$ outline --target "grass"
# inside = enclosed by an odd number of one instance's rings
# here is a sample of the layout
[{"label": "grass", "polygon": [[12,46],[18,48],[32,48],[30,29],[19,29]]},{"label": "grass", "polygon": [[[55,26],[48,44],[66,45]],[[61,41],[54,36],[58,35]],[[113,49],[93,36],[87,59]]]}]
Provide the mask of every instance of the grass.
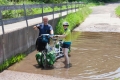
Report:
[{"label": "grass", "polygon": [[[24,10],[22,9],[18,9],[20,10],[8,10],[2,11],[2,15],[4,20],[6,19],[17,18],[25,16],[24,15]],[[26,9],[26,14],[29,15],[42,14],[42,8],[29,8],[31,9]],[[44,9],[43,7],[43,13],[52,12],[53,10],[53,8],[49,7],[45,7]],[[54,11],[64,10],[68,8],[66,7],[67,6],[62,6],[61,8],[56,6],[54,7]],[[76,5],[72,5],[72,9],[73,8],[80,6],[78,7],[81,7],[81,5],[78,5],[74,6]],[[26,4],[32,4],[30,2],[26,2]],[[69,8],[71,8],[71,7],[69,4],[68,7]],[[15,5],[21,4],[22,3],[19,3]],[[11,4],[13,3],[8,3]],[[36,3],[32,3],[35,4],[36,4]],[[37,4],[38,4],[39,3],[37,3]]]},{"label": "grass", "polygon": [[120,17],[120,6],[118,6],[115,10],[116,15]]},{"label": "grass", "polygon": [[94,3],[96,2],[91,2],[89,3],[85,6],[90,7],[96,6],[103,5],[105,4],[102,2]]},{"label": "grass", "polygon": [[10,58],[6,60],[1,64],[0,65],[0,72],[6,69],[10,66],[17,62],[21,61],[26,55],[27,54],[20,53],[22,54],[18,54],[14,56],[13,56]]},{"label": "grass", "polygon": [[83,22],[88,15],[92,12],[91,9],[90,9],[87,7],[82,7],[84,8],[80,8],[77,12],[68,14],[65,18],[61,18],[58,23],[55,29],[55,34],[63,34],[64,32],[64,30],[62,26],[62,23],[65,21],[69,22],[69,29],[72,30],[78,25]]},{"label": "grass", "polygon": [[120,78],[116,78],[113,80],[120,80]]},{"label": "grass", "polygon": [[82,4],[79,10],[80,11],[76,11],[78,12],[68,14],[65,18],[60,19],[55,29],[55,34],[63,34],[64,30],[62,26],[61,28],[63,22],[66,21],[70,23],[69,29],[70,28],[72,30],[78,25],[82,23],[85,19],[92,11],[92,10],[87,7],[90,7],[95,6],[104,5],[104,3],[102,2],[95,3],[93,2],[94,3],[89,3],[83,6]]},{"label": "grass", "polygon": [[14,2],[15,0],[11,2],[6,0],[0,0],[0,5],[22,5],[24,3],[25,4],[40,4],[42,2],[36,2],[32,1],[34,2],[29,1],[25,1],[23,2],[23,0],[20,1],[22,2]]}]

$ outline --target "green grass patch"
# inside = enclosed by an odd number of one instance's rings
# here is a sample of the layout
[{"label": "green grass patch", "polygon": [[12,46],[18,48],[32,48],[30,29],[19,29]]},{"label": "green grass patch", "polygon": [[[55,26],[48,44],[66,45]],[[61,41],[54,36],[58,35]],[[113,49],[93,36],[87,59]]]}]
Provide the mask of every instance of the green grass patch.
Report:
[{"label": "green grass patch", "polygon": [[120,78],[116,78],[113,80],[120,80]]},{"label": "green grass patch", "polygon": [[120,6],[118,6],[115,10],[116,15],[120,17]]},{"label": "green grass patch", "polygon": [[87,7],[82,7],[84,8],[81,8],[76,12],[68,14],[65,18],[61,18],[58,23],[55,29],[55,34],[63,34],[64,30],[62,26],[62,23],[65,21],[69,22],[69,29],[72,30],[77,26],[84,21],[87,16],[93,11]]},{"label": "green grass patch", "polygon": [[104,5],[106,3],[100,2],[90,2],[86,4],[87,7],[91,7],[95,6]]},{"label": "green grass patch", "polygon": [[14,56],[13,56],[9,59],[5,60],[1,65],[0,63],[0,72],[6,69],[10,66],[17,62],[21,61],[26,55],[27,54],[24,54],[20,53],[22,54],[18,54]]}]

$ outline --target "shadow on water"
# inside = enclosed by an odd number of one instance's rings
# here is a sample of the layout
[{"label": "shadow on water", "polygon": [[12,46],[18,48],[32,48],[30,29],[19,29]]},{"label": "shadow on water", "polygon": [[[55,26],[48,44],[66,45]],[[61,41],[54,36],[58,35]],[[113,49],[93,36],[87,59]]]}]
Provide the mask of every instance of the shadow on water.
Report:
[{"label": "shadow on water", "polygon": [[[36,66],[37,63],[35,59],[35,54],[38,52],[36,51],[35,51],[28,55],[24,60],[19,63],[14,65],[9,68],[11,70],[27,72],[32,73],[42,74],[49,75],[57,77],[70,78],[68,79],[79,80],[115,80],[113,79],[118,80],[120,77],[120,63],[119,65],[120,59],[120,33],[102,32],[74,32],[76,31],[72,32],[72,44],[71,48],[72,50],[70,54],[71,54],[70,60],[72,64],[72,67],[68,69],[63,68],[64,66],[64,58],[61,58],[57,60],[55,64],[54,63],[55,68],[50,70],[42,70]],[[24,64],[24,68],[20,68],[23,66]]]}]

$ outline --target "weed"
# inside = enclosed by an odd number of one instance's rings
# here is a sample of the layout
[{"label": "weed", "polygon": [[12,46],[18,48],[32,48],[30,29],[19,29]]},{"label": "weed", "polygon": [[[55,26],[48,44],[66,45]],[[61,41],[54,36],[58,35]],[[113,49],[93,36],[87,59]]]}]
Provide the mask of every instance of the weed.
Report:
[{"label": "weed", "polygon": [[120,6],[118,6],[115,10],[116,15],[120,17]]},{"label": "weed", "polygon": [[14,56],[13,55],[10,59],[6,59],[1,65],[0,63],[0,72],[6,69],[10,66],[17,62],[21,61],[26,55],[21,53],[22,54],[18,54]]}]

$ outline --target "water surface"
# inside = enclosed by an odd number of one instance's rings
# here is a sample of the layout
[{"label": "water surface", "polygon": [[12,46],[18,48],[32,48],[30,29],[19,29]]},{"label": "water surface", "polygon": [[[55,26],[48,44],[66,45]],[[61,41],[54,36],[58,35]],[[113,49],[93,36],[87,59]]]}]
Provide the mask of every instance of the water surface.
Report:
[{"label": "water surface", "polygon": [[[112,80],[120,78],[120,41],[120,33],[100,32],[81,32],[83,33],[77,32],[73,32],[73,37],[71,37],[75,40],[73,40],[71,49],[72,49],[71,53],[70,61],[71,59],[72,67],[68,69],[65,69],[64,66],[64,62],[63,64],[64,58],[62,58],[56,61],[55,65],[54,63],[55,68],[53,69],[44,70],[38,67],[37,63],[35,59],[35,53],[36,55],[37,51],[35,51],[30,54],[22,61],[21,62],[14,65],[7,69],[12,70],[24,72],[40,74],[51,75],[51,76],[67,78],[75,80]],[[78,34],[78,38],[77,36]]]}]

